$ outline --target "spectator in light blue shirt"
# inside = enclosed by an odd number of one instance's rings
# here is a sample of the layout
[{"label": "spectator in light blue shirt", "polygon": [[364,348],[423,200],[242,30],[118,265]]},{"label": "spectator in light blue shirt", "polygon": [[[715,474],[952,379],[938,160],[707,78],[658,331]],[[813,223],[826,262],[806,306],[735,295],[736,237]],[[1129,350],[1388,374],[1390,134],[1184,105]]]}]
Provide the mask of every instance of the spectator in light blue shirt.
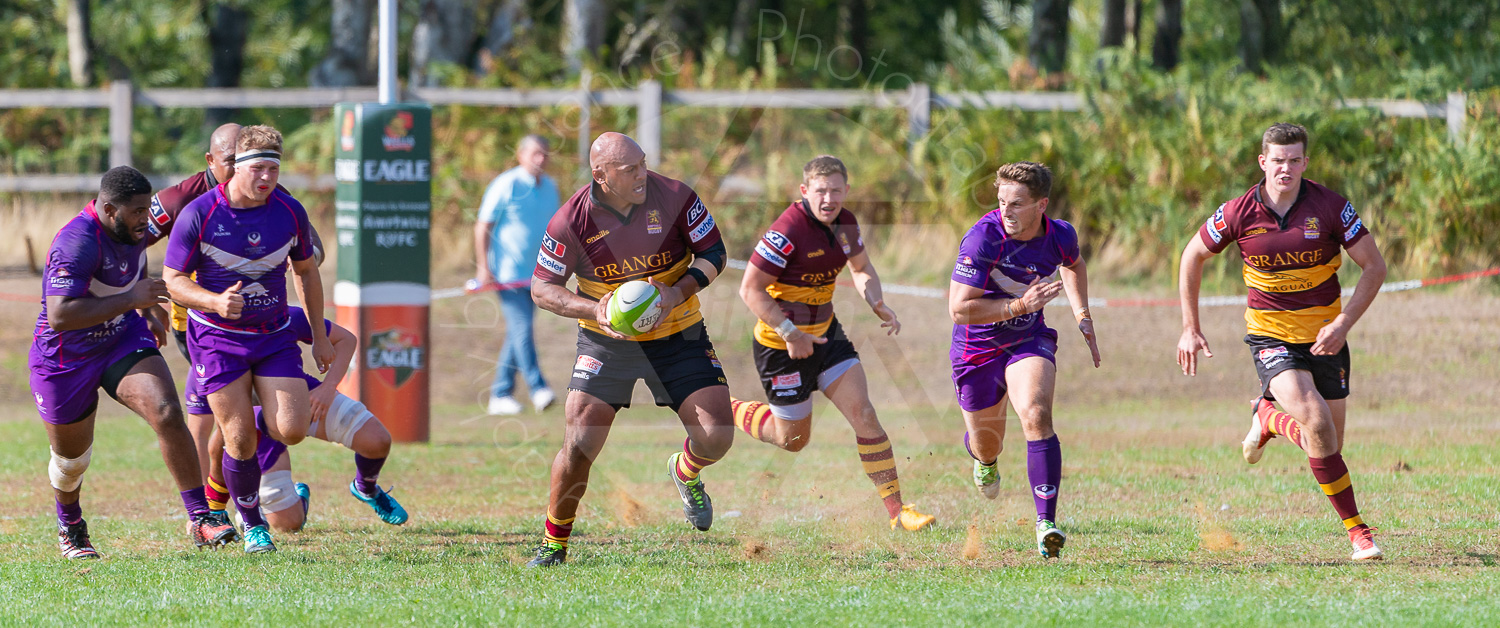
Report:
[{"label": "spectator in light blue shirt", "polygon": [[520,165],[497,176],[489,185],[484,195],[475,227],[476,278],[481,286],[498,282],[501,308],[506,321],[506,338],[499,356],[487,411],[492,415],[515,415],[523,409],[514,395],[516,373],[525,378],[533,405],[539,413],[557,399],[544,380],[538,362],[533,335],[534,304],[530,292],[530,281],[546,227],[560,204],[556,183],[545,174],[549,147],[547,140],[537,135],[527,135],[520,142],[516,152]]}]

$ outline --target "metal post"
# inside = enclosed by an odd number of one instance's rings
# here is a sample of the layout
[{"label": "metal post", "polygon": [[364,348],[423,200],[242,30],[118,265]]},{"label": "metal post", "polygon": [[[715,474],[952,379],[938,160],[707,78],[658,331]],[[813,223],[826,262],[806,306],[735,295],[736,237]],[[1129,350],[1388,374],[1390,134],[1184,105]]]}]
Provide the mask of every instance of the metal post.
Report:
[{"label": "metal post", "polygon": [[577,133],[577,147],[580,169],[588,178],[591,171],[589,160],[589,155],[591,144],[591,117],[592,95],[591,85],[592,75],[590,70],[584,68],[580,74],[580,89],[579,100],[580,112]]},{"label": "metal post", "polygon": [[116,80],[110,84],[109,112],[110,166],[132,165],[133,88],[130,80]]},{"label": "metal post", "polygon": [[1463,142],[1463,135],[1467,117],[1466,106],[1466,95],[1462,92],[1450,92],[1447,99],[1446,116],[1448,135],[1451,143],[1457,146],[1461,146]]},{"label": "metal post", "polygon": [[661,155],[661,122],[662,88],[660,83],[654,80],[644,80],[639,86],[637,141],[646,154],[648,166],[659,167]]},{"label": "metal post", "polygon": [[397,14],[396,0],[380,0],[379,12],[378,81],[379,103],[390,104],[398,101],[398,85],[396,76]]},{"label": "metal post", "polygon": [[915,148],[918,142],[928,133],[930,126],[931,104],[931,90],[929,85],[924,83],[912,83],[909,89],[907,106],[909,131],[908,143],[909,159],[915,160]]}]

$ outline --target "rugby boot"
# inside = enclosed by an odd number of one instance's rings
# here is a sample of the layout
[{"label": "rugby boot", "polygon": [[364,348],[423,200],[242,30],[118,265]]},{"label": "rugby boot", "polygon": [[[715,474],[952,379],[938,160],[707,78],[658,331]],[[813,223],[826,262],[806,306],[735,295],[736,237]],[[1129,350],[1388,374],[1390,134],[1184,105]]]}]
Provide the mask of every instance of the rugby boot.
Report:
[{"label": "rugby boot", "polygon": [[676,472],[678,461],[683,452],[678,452],[669,457],[669,475],[677,489],[683,504],[683,510],[686,521],[700,531],[709,531],[713,518],[712,503],[701,477],[685,482],[680,479]]},{"label": "rugby boot", "polygon": [[277,549],[272,540],[268,527],[265,525],[260,525],[247,528],[244,534],[244,542],[245,552],[253,554],[275,552]]},{"label": "rugby boot", "polygon": [[1042,558],[1059,558],[1066,541],[1067,537],[1053,522],[1046,520],[1039,520],[1036,525],[1037,547]]},{"label": "rugby boot", "polygon": [[1348,534],[1354,550],[1350,560],[1359,561],[1383,560],[1383,552],[1375,543],[1373,539],[1375,528],[1361,525],[1349,530]]},{"label": "rugby boot", "polygon": [[351,481],[349,488],[351,494],[357,499],[367,504],[372,508],[382,521],[392,525],[403,525],[408,519],[408,513],[387,491],[377,486],[375,495],[365,495],[358,487],[357,482]]},{"label": "rugby boot", "polygon": [[298,482],[294,486],[295,493],[299,496],[304,516],[304,526],[310,507],[310,489],[307,484]]},{"label": "rugby boot", "polygon": [[527,567],[550,567],[565,564],[567,557],[567,547],[561,544],[552,542],[544,542],[536,549],[536,556],[526,564]]},{"label": "rugby boot", "polygon": [[228,520],[226,511],[210,511],[201,515],[190,518],[187,524],[187,530],[197,548],[210,547],[218,547],[232,542],[237,539],[238,535],[233,524]]},{"label": "rugby boot", "polygon": [[997,465],[993,463],[986,465],[976,460],[974,461],[973,478],[974,484],[984,497],[988,499],[995,499],[999,492]]},{"label": "rugby boot", "polygon": [[69,559],[96,559],[101,557],[91,543],[86,521],[81,520],[76,524],[65,524],[59,523],[58,529],[59,545],[63,557]]},{"label": "rugby boot", "polygon": [[891,519],[891,529],[903,528],[908,531],[919,531],[935,522],[935,517],[917,511],[914,504],[904,504],[898,516]]},{"label": "rugby boot", "polygon": [[1273,408],[1271,402],[1261,397],[1257,397],[1252,403],[1252,419],[1250,429],[1242,443],[1242,453],[1245,461],[1249,464],[1255,464],[1259,462],[1263,454],[1265,446],[1276,436],[1270,431],[1270,424],[1262,419],[1262,410]]}]

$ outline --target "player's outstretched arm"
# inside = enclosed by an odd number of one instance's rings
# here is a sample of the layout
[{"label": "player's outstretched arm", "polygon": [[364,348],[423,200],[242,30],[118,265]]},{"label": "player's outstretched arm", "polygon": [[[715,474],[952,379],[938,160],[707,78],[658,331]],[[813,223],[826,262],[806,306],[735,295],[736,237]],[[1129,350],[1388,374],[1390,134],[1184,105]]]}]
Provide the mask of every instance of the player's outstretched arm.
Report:
[{"label": "player's outstretched arm", "polygon": [[1085,261],[1081,257],[1071,266],[1064,266],[1059,268],[1061,279],[1080,331],[1090,349],[1094,366],[1098,368],[1102,362],[1097,343],[1096,335],[1088,304],[1088,287]]},{"label": "player's outstretched arm", "polygon": [[312,355],[321,373],[327,373],[335,357],[335,352],[326,334],[324,315],[324,296],[321,278],[316,261],[311,256],[302,260],[291,260],[296,292],[308,319],[313,332]]},{"label": "player's outstretched arm", "polygon": [[789,320],[766,290],[777,278],[752,264],[747,266],[740,289],[740,296],[754,315],[781,336],[786,343],[790,357],[794,359],[800,359],[811,356],[813,352],[813,344],[826,344],[826,338],[815,337],[799,329]]},{"label": "player's outstretched arm", "polygon": [[1376,297],[1387,276],[1387,265],[1373,237],[1364,237],[1347,249],[1350,258],[1361,267],[1362,273],[1353,294],[1344,305],[1340,314],[1328,325],[1320,329],[1311,351],[1314,355],[1335,355],[1341,351],[1353,326],[1362,316]]},{"label": "player's outstretched arm", "polygon": [[138,281],[130,290],[120,294],[106,297],[68,297],[60,295],[48,295],[47,308],[49,326],[57,332],[87,328],[110,320],[131,310],[143,310],[165,301],[168,295],[167,285],[161,280],[147,277]]},{"label": "player's outstretched arm", "polygon": [[987,324],[1016,318],[1040,310],[1062,292],[1063,284],[1059,282],[1047,282],[1037,277],[1019,299],[986,299],[982,289],[950,280],[949,301],[950,316],[956,324]]},{"label": "player's outstretched arm", "polygon": [[862,251],[848,258],[851,274],[857,288],[874,313],[883,321],[881,326],[887,330],[888,335],[898,334],[901,328],[901,324],[895,312],[884,303],[881,282],[877,272],[866,251]]},{"label": "player's outstretched arm", "polygon": [[1200,237],[1195,234],[1185,248],[1180,263],[1179,288],[1183,320],[1183,329],[1177,349],[1177,362],[1185,375],[1196,376],[1197,354],[1200,350],[1210,359],[1213,355],[1201,330],[1198,305],[1204,263],[1215,254],[1203,244]]}]

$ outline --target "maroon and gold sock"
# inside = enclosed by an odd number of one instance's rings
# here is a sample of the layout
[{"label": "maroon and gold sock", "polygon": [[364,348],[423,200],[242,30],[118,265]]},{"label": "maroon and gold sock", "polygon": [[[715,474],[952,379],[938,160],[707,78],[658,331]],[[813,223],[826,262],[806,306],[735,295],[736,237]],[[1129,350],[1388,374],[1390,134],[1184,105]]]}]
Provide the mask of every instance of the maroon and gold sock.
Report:
[{"label": "maroon and gold sock", "polygon": [[1269,426],[1270,431],[1274,434],[1283,436],[1300,448],[1305,449],[1300,426],[1291,415],[1280,411],[1269,404],[1265,404],[1259,411],[1261,415],[1261,420]]},{"label": "maroon and gold sock", "polygon": [[740,429],[754,438],[766,442],[770,435],[766,432],[765,428],[772,415],[770,405],[756,401],[745,401],[731,398],[731,404],[732,412],[735,423]]},{"label": "maroon and gold sock", "polygon": [[892,448],[887,436],[883,434],[873,438],[857,437],[857,446],[861,462],[865,472],[875,486],[891,518],[899,517],[903,504],[900,489],[900,485]]},{"label": "maroon and gold sock", "polygon": [[228,489],[221,481],[211,476],[206,478],[204,489],[209,509],[216,511],[222,511],[226,510],[227,504],[230,500]]},{"label": "maroon and gold sock", "polygon": [[1308,458],[1311,470],[1321,489],[1328,497],[1334,508],[1348,530],[1364,525],[1357,506],[1349,472],[1341,454],[1336,453],[1324,458]]},{"label": "maroon and gold sock", "polygon": [[576,516],[565,519],[558,519],[548,510],[547,519],[545,525],[544,542],[557,544],[567,548],[568,543]]},{"label": "maroon and gold sock", "polygon": [[693,452],[691,438],[684,440],[683,455],[679,457],[676,472],[678,478],[685,483],[696,479],[703,468],[718,461],[717,459],[711,459]]}]

